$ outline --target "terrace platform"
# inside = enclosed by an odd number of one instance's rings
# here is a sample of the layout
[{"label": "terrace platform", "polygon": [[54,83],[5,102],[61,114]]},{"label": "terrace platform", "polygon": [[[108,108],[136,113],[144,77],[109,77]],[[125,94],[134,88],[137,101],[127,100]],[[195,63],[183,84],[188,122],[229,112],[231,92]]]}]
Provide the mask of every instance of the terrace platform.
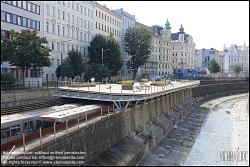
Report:
[{"label": "terrace platform", "polygon": [[130,102],[135,102],[136,104],[140,101],[145,101],[153,98],[171,93],[177,91],[198,86],[200,83],[199,79],[198,81],[176,82],[177,81],[169,83],[171,84],[159,86],[150,85],[150,87],[143,87],[140,89],[127,90],[123,90],[121,84],[97,84],[93,87],[85,87],[78,86],[74,86],[73,82],[71,85],[65,86],[60,86],[58,87],[58,91],[53,94],[53,96],[61,97],[66,98],[72,98],[89,100],[100,101],[113,102],[118,109],[126,109]]}]

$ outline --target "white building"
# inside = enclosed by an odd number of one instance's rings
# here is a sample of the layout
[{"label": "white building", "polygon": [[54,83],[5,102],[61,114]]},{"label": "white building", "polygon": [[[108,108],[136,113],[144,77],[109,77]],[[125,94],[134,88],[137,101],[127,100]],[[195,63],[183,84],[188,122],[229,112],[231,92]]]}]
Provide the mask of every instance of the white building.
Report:
[{"label": "white building", "polygon": [[177,68],[190,69],[194,69],[196,65],[195,64],[195,57],[196,59],[195,52],[195,44],[191,35],[185,33],[183,28],[181,24],[181,26],[179,32],[171,34],[172,55],[172,69]]},{"label": "white building", "polygon": [[[1,36],[3,37],[10,38],[10,31],[13,30],[19,32],[22,30],[26,29],[35,30],[37,31],[39,36],[43,36],[43,3],[40,1],[1,1]],[[38,80],[41,85],[40,70],[30,69],[25,72],[25,83],[35,84]],[[14,66],[10,66],[8,62],[3,62],[1,65],[1,71],[5,71],[12,74],[12,75],[18,79],[22,79],[23,75],[21,70]]]},{"label": "white building", "polygon": [[56,76],[55,72],[57,68],[67,56],[67,54],[70,50],[75,49],[79,51],[87,58],[88,54],[88,47],[90,44],[91,40],[94,36],[94,20],[95,4],[90,1],[43,1],[44,9],[44,25],[42,28],[44,32],[44,36],[48,41],[48,46],[52,51],[50,52],[51,66],[44,68],[43,73],[43,79],[56,80]]},{"label": "white building", "polygon": [[127,51],[126,53],[124,49],[125,45],[125,41],[124,37],[126,32],[129,27],[134,27],[136,22],[135,17],[135,15],[132,15],[125,11],[124,11],[122,7],[121,9],[113,10],[115,13],[122,17],[121,27],[120,28],[121,46],[121,50],[123,62],[123,66],[122,69],[121,74],[123,78],[128,79],[130,75],[128,72],[127,67],[127,62],[129,61],[129,57]]},{"label": "white building", "polygon": [[122,18],[114,12],[108,9],[107,6],[103,6],[95,2],[95,14],[94,18],[95,24],[94,33],[106,36],[111,36],[115,39],[116,39],[119,44],[120,44],[121,38],[121,32],[120,34],[121,28],[120,28],[121,26]]},{"label": "white building", "polygon": [[245,42],[243,46],[238,46],[234,44],[227,48],[225,48],[226,50],[226,54],[224,58],[224,74],[225,72],[228,76],[229,77],[235,77],[236,75],[234,72],[234,66],[236,65],[240,65],[242,68],[243,69],[238,76],[241,77],[249,77],[249,46],[247,46],[246,47]]}]

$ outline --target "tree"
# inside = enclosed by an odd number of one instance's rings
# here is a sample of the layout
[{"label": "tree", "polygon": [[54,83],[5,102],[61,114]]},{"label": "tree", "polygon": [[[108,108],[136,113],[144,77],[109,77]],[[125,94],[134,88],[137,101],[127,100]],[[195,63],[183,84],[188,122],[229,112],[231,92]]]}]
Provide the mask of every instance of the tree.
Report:
[{"label": "tree", "polygon": [[133,72],[133,79],[135,79],[137,71],[139,67],[145,64],[149,57],[150,53],[152,37],[150,32],[143,28],[131,27],[127,29],[125,36],[125,49],[131,57],[131,60],[127,62],[127,66],[129,70]]},{"label": "tree", "polygon": [[[98,63],[96,64],[101,64],[103,63],[110,71],[111,72],[110,75],[115,76],[118,74],[122,67],[123,62],[121,57],[121,53],[119,44],[111,37],[107,37],[97,34],[93,39],[90,44],[89,51],[89,64],[93,64]],[[105,51],[103,53],[103,62],[102,59],[102,47]],[[110,49],[108,50],[105,49]]]},{"label": "tree", "polygon": [[239,73],[243,70],[241,66],[238,64],[236,64],[233,68],[233,70],[236,75],[237,77]]},{"label": "tree", "polygon": [[11,35],[11,39],[3,38],[1,38],[1,62],[4,61],[9,61],[10,65],[13,65],[21,68],[22,69],[23,77],[23,83],[24,81],[24,76],[25,70],[32,68],[35,69],[40,69],[45,66],[48,67],[50,66],[49,53],[49,49],[42,45],[47,43],[47,42],[46,38],[42,38],[38,36],[36,31],[26,30],[21,30],[21,32],[16,32],[12,30],[10,33]]},{"label": "tree", "polygon": [[84,72],[86,67],[86,63],[81,54],[81,53],[73,49],[68,53],[68,57],[66,58],[62,64],[63,65],[59,65],[56,70],[56,75],[59,79],[60,76],[66,76],[73,79],[76,76],[81,76]]},{"label": "tree", "polygon": [[108,68],[101,64],[97,63],[92,63],[94,64],[90,64],[87,66],[85,78],[88,80],[92,78],[93,76],[96,80],[97,81],[102,81],[103,78],[106,78],[110,76],[111,75],[111,71]]},{"label": "tree", "polygon": [[220,72],[220,67],[216,61],[215,60],[214,58],[213,60],[209,61],[208,68],[211,73],[215,73]]}]

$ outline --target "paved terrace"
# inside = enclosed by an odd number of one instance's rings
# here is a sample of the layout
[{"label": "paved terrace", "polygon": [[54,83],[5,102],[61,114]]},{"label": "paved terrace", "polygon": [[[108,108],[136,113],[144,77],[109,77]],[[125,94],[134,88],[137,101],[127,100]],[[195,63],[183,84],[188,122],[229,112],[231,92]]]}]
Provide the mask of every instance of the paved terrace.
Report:
[{"label": "paved terrace", "polygon": [[59,88],[58,92],[54,93],[54,96],[72,98],[82,99],[93,100],[101,101],[120,102],[128,102],[144,100],[150,99],[159,96],[180,90],[181,90],[198,86],[200,83],[199,79],[198,81],[186,81],[178,82],[176,81],[166,85],[158,86],[151,85],[147,87],[141,87],[141,89],[126,90],[122,89],[122,85],[120,84],[96,84],[95,86],[91,87],[85,87],[77,86],[79,87],[73,86],[75,87],[67,86],[59,86]]}]

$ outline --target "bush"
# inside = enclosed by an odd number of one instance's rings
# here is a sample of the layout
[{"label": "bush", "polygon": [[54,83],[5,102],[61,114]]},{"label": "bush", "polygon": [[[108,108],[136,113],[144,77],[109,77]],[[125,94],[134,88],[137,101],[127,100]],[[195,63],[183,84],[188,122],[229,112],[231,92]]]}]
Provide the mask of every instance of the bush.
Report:
[{"label": "bush", "polygon": [[170,83],[170,80],[166,80],[164,81],[152,81],[151,85],[160,86],[165,85]]},{"label": "bush", "polygon": [[125,80],[123,81],[122,82],[122,86],[129,86],[133,85],[134,81],[132,80]]},{"label": "bush", "polygon": [[141,79],[140,82],[145,83],[149,81],[148,79]]},{"label": "bush", "polygon": [[8,73],[4,72],[1,72],[1,81],[15,82],[16,80],[16,78],[12,75]]}]

